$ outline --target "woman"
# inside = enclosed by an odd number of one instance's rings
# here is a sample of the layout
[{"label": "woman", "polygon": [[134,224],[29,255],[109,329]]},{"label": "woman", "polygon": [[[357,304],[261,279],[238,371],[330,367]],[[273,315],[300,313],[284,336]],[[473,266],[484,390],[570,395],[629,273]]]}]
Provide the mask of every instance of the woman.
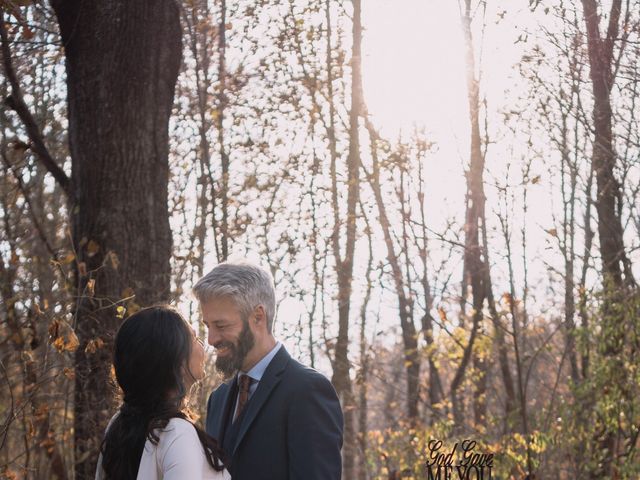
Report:
[{"label": "woman", "polygon": [[185,410],[185,399],[192,385],[204,377],[204,349],[193,330],[178,312],[169,307],[158,306],[144,309],[132,315],[124,322],[116,335],[114,353],[114,366],[117,381],[123,392],[123,404],[108,426],[97,467],[96,480],[172,480],[192,479],[223,480],[231,478],[222,463],[223,453],[215,440],[188,420]]}]

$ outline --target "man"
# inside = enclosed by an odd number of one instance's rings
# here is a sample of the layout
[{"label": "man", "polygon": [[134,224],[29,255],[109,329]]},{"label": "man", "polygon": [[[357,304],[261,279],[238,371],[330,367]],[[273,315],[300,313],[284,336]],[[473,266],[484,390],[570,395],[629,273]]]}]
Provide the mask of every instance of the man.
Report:
[{"label": "man", "polygon": [[292,359],[282,344],[274,338],[272,330],[275,313],[275,292],[271,275],[260,267],[244,263],[224,263],[217,266],[196,284],[193,291],[199,301],[204,322],[208,328],[208,341],[217,351],[216,366],[228,379],[211,394],[208,402],[206,428],[207,432],[216,439],[226,452],[230,461],[229,469],[233,480],[327,480],[340,479],[343,420],[340,404],[333,386],[324,376]]}]

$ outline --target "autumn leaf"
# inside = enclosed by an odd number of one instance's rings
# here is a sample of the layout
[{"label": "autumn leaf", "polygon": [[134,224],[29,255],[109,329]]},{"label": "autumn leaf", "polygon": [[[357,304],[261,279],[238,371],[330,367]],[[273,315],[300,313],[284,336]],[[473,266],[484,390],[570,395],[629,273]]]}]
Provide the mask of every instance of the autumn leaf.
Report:
[{"label": "autumn leaf", "polygon": [[52,342],[52,346],[59,352],[62,353],[64,350],[64,340],[62,337],[58,337]]},{"label": "autumn leaf", "polygon": [[93,297],[95,292],[95,279],[89,279],[86,285],[87,294],[89,297]]},{"label": "autumn leaf", "polygon": [[49,436],[45,437],[40,443],[40,447],[45,448],[48,453],[52,452],[55,445],[55,441]]},{"label": "autumn leaf", "polygon": [[86,286],[87,295],[90,297],[93,297],[95,292],[95,279],[89,279]]},{"label": "autumn leaf", "polygon": [[69,326],[69,330],[66,344],[65,345],[65,349],[70,352],[74,352],[79,346],[79,341],[75,333]]},{"label": "autumn leaf", "polygon": [[513,300],[511,295],[509,292],[505,292],[502,296],[502,299],[506,306],[511,306]]},{"label": "autumn leaf", "polygon": [[50,337],[50,343],[59,353],[70,352],[75,352],[79,346],[79,341],[72,327],[64,320],[56,317],[50,324],[48,329]]},{"label": "autumn leaf", "polygon": [[60,259],[60,263],[65,265],[68,264],[72,263],[75,259],[76,258],[74,253],[72,252],[68,252],[65,256]]},{"label": "autumn leaf", "polygon": [[123,299],[127,299],[132,297],[135,295],[135,291],[131,287],[127,287],[122,291],[121,296]]},{"label": "autumn leaf", "polygon": [[18,480],[18,477],[19,479],[18,473],[13,470],[7,469],[5,469],[2,473],[2,477],[0,477],[4,480]]},{"label": "autumn leaf", "polygon": [[49,407],[46,403],[41,403],[34,411],[34,416],[38,421],[42,421],[45,419],[49,412]]},{"label": "autumn leaf", "polygon": [[48,330],[49,335],[53,338],[53,337],[57,338],[59,336],[58,332],[60,327],[60,322],[58,319],[54,319],[49,325]]},{"label": "autumn leaf", "polygon": [[98,350],[104,347],[104,342],[101,338],[98,338],[90,340],[85,348],[85,352],[88,353],[92,354],[96,352]]},{"label": "autumn leaf", "polygon": [[133,314],[140,310],[142,307],[134,301],[132,300],[128,302],[127,301],[127,305],[126,309],[129,314]]}]

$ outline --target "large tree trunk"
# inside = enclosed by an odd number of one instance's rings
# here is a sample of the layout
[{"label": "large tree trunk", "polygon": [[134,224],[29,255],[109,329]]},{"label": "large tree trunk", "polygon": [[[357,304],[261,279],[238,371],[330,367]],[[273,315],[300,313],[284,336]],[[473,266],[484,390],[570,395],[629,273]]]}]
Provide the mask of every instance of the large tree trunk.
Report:
[{"label": "large tree trunk", "polygon": [[[80,343],[76,356],[76,385],[74,419],[76,467],[76,479],[93,479],[98,445],[112,410],[113,391],[110,386],[111,340],[119,322],[116,307],[123,304],[131,309],[168,299],[170,290],[171,233],[168,220],[168,124],[181,57],[181,31],[178,6],[173,0],[104,0],[96,3],[79,0],[51,0],[59,22],[66,58],[70,152],[72,157],[72,189],[76,203],[72,211],[73,240],[78,260],[77,283],[76,330]],[[86,346],[94,339],[104,340],[105,346],[92,353],[95,343]]]}]

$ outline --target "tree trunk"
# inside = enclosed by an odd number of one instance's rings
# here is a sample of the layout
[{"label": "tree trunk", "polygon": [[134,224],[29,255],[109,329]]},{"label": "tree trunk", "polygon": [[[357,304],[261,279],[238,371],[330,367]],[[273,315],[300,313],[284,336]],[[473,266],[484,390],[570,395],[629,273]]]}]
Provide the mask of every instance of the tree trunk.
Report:
[{"label": "tree trunk", "polygon": [[[218,28],[218,53],[219,57],[218,74],[218,94],[217,117],[218,144],[221,166],[221,196],[222,222],[220,230],[220,237],[221,243],[219,257],[219,261],[226,261],[229,254],[229,217],[228,213],[229,201],[228,191],[229,181],[229,170],[230,166],[228,153],[225,147],[225,140],[224,119],[227,103],[226,80],[227,75],[226,68],[226,19],[227,11],[226,0],[222,0],[220,7],[221,12],[220,22]],[[213,213],[214,223],[214,235],[216,226],[215,209]],[[215,196],[215,186],[213,186],[213,191]]]},{"label": "tree trunk", "polygon": [[[590,71],[593,93],[593,128],[594,134],[591,167],[595,175],[597,194],[595,204],[598,217],[598,235],[602,261],[604,296],[602,312],[602,338],[600,348],[605,362],[611,362],[611,372],[623,372],[622,347],[624,343],[624,313],[622,308],[627,287],[635,287],[630,261],[625,252],[621,214],[621,187],[616,178],[614,172],[617,159],[613,141],[611,91],[615,82],[614,45],[618,39],[620,30],[619,25],[622,4],[621,0],[614,0],[610,6],[608,26],[605,37],[601,39],[598,6],[596,0],[582,0],[587,37]],[[616,475],[614,464],[622,428],[614,428],[607,421],[594,440],[602,457],[590,474],[590,478],[596,479]],[[621,379],[607,378],[606,391],[616,388],[616,383]]]},{"label": "tree trunk", "polygon": [[[209,76],[210,60],[210,29],[201,27],[202,22],[209,22],[209,4],[205,1],[192,5],[189,12],[186,16],[190,15],[186,22],[189,26],[189,46],[195,62],[196,93],[197,105],[195,118],[197,118],[198,126],[199,146],[197,150],[197,157],[200,170],[198,178],[197,207],[196,220],[192,237],[192,250],[195,258],[193,259],[194,267],[193,277],[198,278],[202,277],[204,268],[205,246],[207,235],[207,223],[210,205],[209,194],[215,190],[211,177],[211,151],[209,138],[211,125],[209,112],[210,108],[208,99],[211,80]],[[214,230],[214,242],[217,248],[217,241]],[[216,204],[213,198],[211,203]]]},{"label": "tree trunk", "polygon": [[360,347],[360,369],[356,377],[359,390],[358,393],[358,439],[359,447],[358,480],[367,480],[369,476],[367,469],[367,453],[368,443],[367,439],[368,429],[368,413],[369,377],[369,366],[370,362],[369,345],[366,338],[367,317],[368,313],[367,310],[373,289],[373,282],[371,276],[373,269],[373,242],[368,220],[361,205],[361,210],[365,219],[367,227],[368,245],[368,260],[366,274],[366,291],[360,311],[360,333],[359,337]]},{"label": "tree trunk", "polygon": [[[471,285],[472,305],[472,329],[477,329],[477,335],[484,335],[483,307],[487,297],[485,277],[485,270],[489,268],[482,258],[482,248],[480,244],[480,232],[484,222],[485,197],[483,184],[484,156],[482,149],[479,112],[480,108],[479,83],[475,75],[475,60],[471,26],[470,0],[466,0],[464,13],[462,20],[465,37],[467,77],[467,88],[471,134],[470,156],[468,169],[466,173],[467,187],[467,194],[465,224],[465,248],[464,253],[463,306],[467,295],[467,286]],[[485,424],[486,412],[486,381],[487,365],[483,355],[479,355],[472,350],[473,363],[478,372],[478,376],[474,381],[474,416],[477,424]],[[454,412],[458,412],[457,423],[462,421],[460,408],[454,404]],[[458,399],[453,387],[457,387],[460,382],[452,382],[452,399]],[[472,349],[471,340],[475,337],[471,335],[469,349]],[[456,375],[455,380],[460,376]]]},{"label": "tree trunk", "polygon": [[[350,313],[356,233],[356,216],[360,186],[360,162],[359,121],[362,109],[361,45],[362,37],[361,12],[361,0],[354,0],[353,5],[352,48],[351,103],[349,115],[349,148],[347,160],[347,211],[345,221],[340,221],[337,200],[337,188],[335,162],[335,150],[332,153],[332,184],[334,213],[336,221],[333,234],[333,245],[338,287],[338,335],[336,343],[333,378],[334,385],[341,399],[344,412],[343,478],[355,478],[356,430],[354,410],[355,402],[350,374],[350,365],[348,355]],[[346,224],[344,255],[340,254],[340,224]],[[328,54],[328,66],[331,71],[330,48]],[[330,5],[327,1],[327,19],[329,19]],[[329,71],[329,84],[333,80]],[[334,137],[330,142],[336,142]],[[333,117],[331,121],[333,131]],[[336,149],[333,143],[332,149]]]},{"label": "tree trunk", "polygon": [[614,175],[616,156],[613,143],[612,124],[611,90],[615,80],[613,50],[614,42],[618,36],[621,0],[614,0],[609,16],[610,21],[606,39],[601,39],[599,32],[599,17],[595,0],[583,0],[584,14],[586,24],[590,67],[590,75],[592,83],[594,104],[593,110],[594,136],[592,158],[592,168],[595,173],[597,189],[596,209],[598,214],[598,234],[605,277],[616,287],[635,284],[631,270],[631,264],[626,254],[623,239],[623,229],[620,216],[621,187]]},{"label": "tree trunk", "polygon": [[[416,424],[418,419],[420,361],[418,349],[417,333],[412,314],[413,308],[412,301],[406,291],[404,278],[398,254],[392,238],[390,220],[385,206],[380,177],[380,167],[377,152],[377,142],[379,137],[370,121],[366,122],[371,144],[372,172],[369,176],[369,180],[374,196],[378,211],[380,226],[382,230],[387,253],[386,257],[391,267],[393,282],[398,304],[398,313],[402,332],[404,361],[407,377],[407,417],[412,424]],[[405,200],[401,197],[400,202]]]},{"label": "tree trunk", "polygon": [[419,247],[419,255],[422,268],[422,292],[424,296],[425,311],[421,319],[421,331],[426,345],[427,357],[429,368],[428,393],[431,411],[427,421],[431,425],[435,423],[436,415],[442,412],[443,408],[442,402],[445,397],[439,370],[435,359],[437,351],[433,331],[434,320],[430,312],[433,307],[433,300],[428,276],[427,247],[427,235],[424,188],[424,168],[421,161],[418,166],[418,198],[420,214],[421,236]]},{"label": "tree trunk", "polygon": [[[113,390],[110,386],[111,349],[113,335],[120,322],[115,307],[126,306],[131,310],[168,299],[170,292],[171,233],[168,218],[168,125],[181,58],[181,31],[178,4],[171,0],[107,0],[99,2],[84,2],[80,0],[52,0],[65,48],[68,98],[69,138],[72,161],[72,188],[76,202],[72,211],[73,240],[77,258],[77,281],[76,330],[80,343],[76,356],[76,385],[74,418],[76,469],[76,479],[93,479],[99,443],[108,420],[113,413]],[[104,348],[87,348],[89,342],[97,339],[105,341]]]}]

